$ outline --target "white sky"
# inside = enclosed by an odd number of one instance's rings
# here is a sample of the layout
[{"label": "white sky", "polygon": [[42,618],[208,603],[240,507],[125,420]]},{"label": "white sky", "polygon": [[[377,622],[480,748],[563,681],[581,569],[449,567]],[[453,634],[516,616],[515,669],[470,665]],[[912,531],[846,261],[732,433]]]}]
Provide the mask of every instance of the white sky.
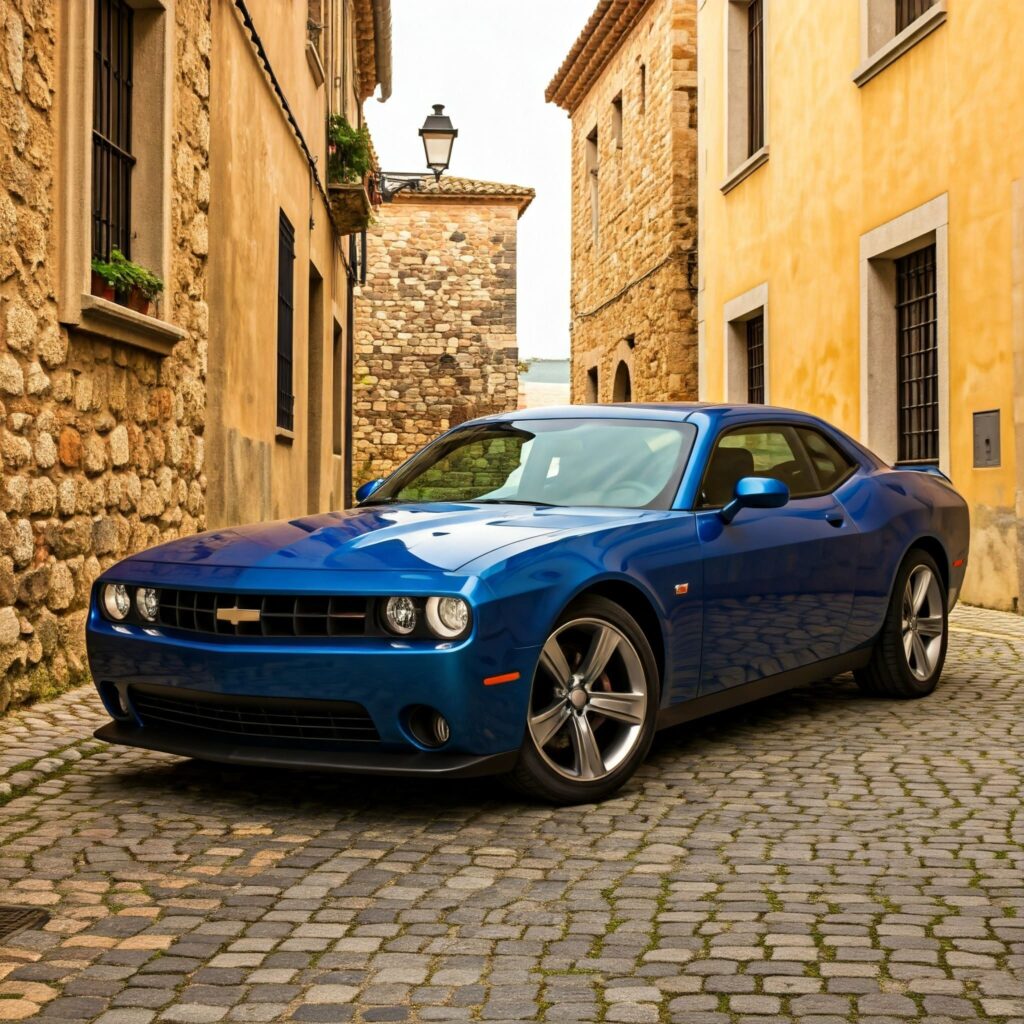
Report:
[{"label": "white sky", "polygon": [[518,225],[518,338],[521,357],[564,358],[569,353],[570,151],[569,119],[563,110],[544,102],[544,90],[597,4],[591,0],[392,0],[393,42],[393,95],[384,105],[369,99],[364,110],[384,170],[417,171],[424,168],[423,148],[417,132],[434,103],[443,103],[458,132],[449,174],[530,186],[538,193]]}]

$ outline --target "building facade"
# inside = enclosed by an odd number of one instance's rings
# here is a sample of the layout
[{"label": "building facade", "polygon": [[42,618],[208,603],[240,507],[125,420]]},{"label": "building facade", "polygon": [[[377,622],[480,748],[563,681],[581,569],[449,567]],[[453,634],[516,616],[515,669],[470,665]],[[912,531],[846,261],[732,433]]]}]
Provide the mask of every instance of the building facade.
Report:
[{"label": "building facade", "polygon": [[518,401],[518,354],[516,332],[517,223],[535,195],[531,188],[445,176],[438,181],[428,180],[416,191],[402,191],[380,209],[368,239],[365,283],[359,287],[356,306],[355,361],[353,376],[353,472],[355,485],[387,474],[441,431],[477,416],[515,409]]},{"label": "building facade", "polygon": [[231,0],[213,0],[212,30],[215,59],[211,73],[211,187],[216,197],[211,212],[209,255],[211,289],[207,431],[208,470],[207,517],[211,527],[298,515],[344,506],[349,462],[348,432],[355,287],[361,250],[357,236],[338,232],[328,202],[327,118],[342,113],[353,127],[362,123],[362,104],[380,86],[384,99],[390,91],[390,11],[387,0],[312,0],[283,4],[276,0],[245,0],[246,18]]},{"label": "building facade", "polygon": [[572,122],[572,170],[571,389],[574,402],[695,399],[697,392],[697,347],[695,267],[697,235],[696,0],[601,0],[547,90],[546,99],[567,110]]},{"label": "building facade", "polygon": [[1024,579],[1024,547],[1021,536],[1024,459],[1024,139],[1017,128],[1024,114],[1024,67],[1013,45],[1024,29],[1024,6],[1013,0],[833,0],[701,0],[698,17],[700,84],[700,379],[703,398],[763,401],[817,412],[859,438],[887,461],[935,464],[948,474],[972,507],[972,549],[964,600],[999,608],[1018,608]]},{"label": "building facade", "polygon": [[[208,271],[210,9],[207,0],[169,0],[157,5],[131,5],[109,0],[56,4],[8,0],[0,10],[0,362],[0,707],[54,693],[87,677],[83,628],[91,584],[106,564],[131,551],[202,528],[205,521],[205,355],[209,332]],[[147,315],[94,293],[91,258],[108,256],[113,247],[156,273],[167,283]]]},{"label": "building facade", "polygon": [[[326,162],[326,116],[341,111],[358,125],[362,102],[377,88],[386,96],[390,72],[388,0],[312,0],[284,5],[268,0],[80,0],[63,3],[8,0],[0,5],[0,698],[0,711],[88,679],[83,630],[91,585],[104,568],[132,552],[214,525],[343,504],[338,394],[346,394],[343,346],[351,336],[351,292],[358,247],[334,229],[312,167],[322,176]],[[93,270],[93,260],[111,270],[114,250],[163,280],[163,290],[149,303],[139,290],[118,292]],[[276,413],[287,390],[291,425],[282,428]],[[285,221],[293,227],[288,261],[281,262]],[[278,369],[287,350],[290,374]]]}]

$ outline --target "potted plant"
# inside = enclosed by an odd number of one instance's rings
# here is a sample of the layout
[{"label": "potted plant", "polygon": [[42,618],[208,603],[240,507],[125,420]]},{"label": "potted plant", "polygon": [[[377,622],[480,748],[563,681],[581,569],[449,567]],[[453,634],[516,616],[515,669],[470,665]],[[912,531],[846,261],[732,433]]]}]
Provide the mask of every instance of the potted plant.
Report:
[{"label": "potted plant", "polygon": [[328,192],[334,225],[340,234],[351,234],[365,229],[370,221],[371,203],[364,183],[372,167],[372,153],[370,137],[366,125],[354,128],[343,115],[337,114],[328,118],[327,132],[328,148]]},{"label": "potted plant", "polygon": [[162,280],[146,268],[130,260],[119,250],[115,248],[111,252],[110,258],[107,262],[94,257],[91,265],[93,294],[115,301],[145,315],[149,314],[153,302],[163,288]]}]

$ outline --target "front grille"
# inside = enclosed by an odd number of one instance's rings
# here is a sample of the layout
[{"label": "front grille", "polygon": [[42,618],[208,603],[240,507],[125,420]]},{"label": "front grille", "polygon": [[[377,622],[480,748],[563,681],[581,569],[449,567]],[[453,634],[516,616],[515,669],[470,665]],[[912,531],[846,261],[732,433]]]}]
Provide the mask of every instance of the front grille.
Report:
[{"label": "front grille", "polygon": [[[347,637],[364,635],[367,621],[367,601],[366,597],[327,595],[255,595],[186,590],[159,590],[159,625],[200,633],[229,636],[278,637]],[[236,620],[235,610],[259,614],[258,618]]]},{"label": "front grille", "polygon": [[132,686],[128,691],[132,706],[144,726],[159,728],[175,727],[249,739],[263,742],[277,740],[312,742],[378,742],[379,736],[371,718],[363,706],[354,702],[305,700],[300,699],[231,697],[165,688]]}]

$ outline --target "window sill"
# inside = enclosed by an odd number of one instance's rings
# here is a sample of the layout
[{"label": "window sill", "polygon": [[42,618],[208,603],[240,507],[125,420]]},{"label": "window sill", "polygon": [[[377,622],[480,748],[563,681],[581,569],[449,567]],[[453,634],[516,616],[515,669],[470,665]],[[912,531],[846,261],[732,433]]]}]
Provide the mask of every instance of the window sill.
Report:
[{"label": "window sill", "polygon": [[315,45],[311,40],[307,40],[305,52],[308,65],[313,78],[318,88],[323,85],[325,78],[325,73],[322,61]]},{"label": "window sill", "polygon": [[283,427],[277,426],[275,429],[275,442],[291,446],[295,439],[295,434],[293,431]]},{"label": "window sill", "polygon": [[80,321],[70,326],[76,330],[126,344],[164,356],[169,355],[176,343],[188,336],[182,328],[151,316],[145,315],[100,297],[85,293],[81,297]]},{"label": "window sill", "polygon": [[720,186],[720,191],[725,195],[768,161],[769,155],[769,148],[767,143],[754,153],[731,173]]},{"label": "window sill", "polygon": [[890,65],[945,22],[947,14],[946,0],[939,0],[935,4],[905,29],[864,61],[854,72],[852,78],[857,86],[861,87]]}]

